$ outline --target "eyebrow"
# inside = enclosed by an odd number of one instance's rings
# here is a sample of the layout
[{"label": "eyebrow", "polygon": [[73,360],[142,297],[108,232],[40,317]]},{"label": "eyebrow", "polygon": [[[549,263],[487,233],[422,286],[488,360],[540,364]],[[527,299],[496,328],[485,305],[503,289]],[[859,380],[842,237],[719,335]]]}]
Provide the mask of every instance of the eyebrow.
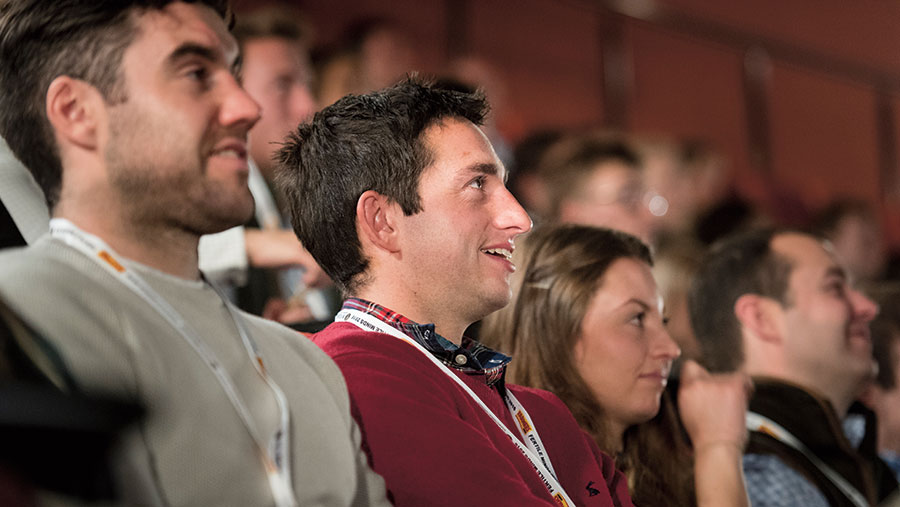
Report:
[{"label": "eyebrow", "polygon": [[650,311],[654,309],[654,307],[649,305],[644,301],[640,299],[636,298],[631,298],[621,305],[625,307],[632,303],[639,305],[644,311]]},{"label": "eyebrow", "polygon": [[[223,60],[221,53],[207,46],[195,43],[187,42],[176,48],[169,56],[167,60],[174,66],[178,61],[191,56],[197,57],[212,62],[218,62]],[[230,72],[235,76],[239,75],[242,62],[242,58],[240,54],[230,65]]]},{"label": "eyebrow", "polygon": [[495,163],[477,163],[467,168],[469,171],[481,174],[490,175],[498,175],[502,172],[502,180],[505,185],[507,182],[509,173]]},{"label": "eyebrow", "polygon": [[842,267],[838,266],[831,266],[825,271],[824,278],[836,277],[846,281],[848,278],[846,271]]}]

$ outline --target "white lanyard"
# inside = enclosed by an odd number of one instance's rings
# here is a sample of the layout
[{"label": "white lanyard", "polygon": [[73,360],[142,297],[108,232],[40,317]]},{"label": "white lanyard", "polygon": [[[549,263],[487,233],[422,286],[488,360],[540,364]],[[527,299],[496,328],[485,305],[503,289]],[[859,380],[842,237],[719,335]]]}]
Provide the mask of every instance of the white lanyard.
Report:
[{"label": "white lanyard", "polygon": [[770,419],[755,412],[748,412],[746,416],[746,422],[748,430],[763,433],[772,437],[802,453],[811,462],[854,504],[860,507],[866,507],[870,505],[859,491],[842,476],[816,456],[798,439],[786,429]]},{"label": "white lanyard", "polygon": [[527,458],[549,492],[559,505],[565,507],[574,507],[575,505],[558,482],[555,472],[534,425],[526,410],[519,403],[511,391],[506,391],[505,401],[516,422],[525,443],[520,442],[506,426],[465,383],[446,366],[418,343],[397,329],[370,315],[356,309],[345,309],[336,314],[335,322],[349,322],[366,331],[388,334],[409,343],[422,353],[443,372],[457,383],[483,410],[508,437],[520,452]]},{"label": "white lanyard", "polygon": [[201,357],[216,377],[255,442],[266,471],[275,502],[280,507],[292,507],[297,504],[292,491],[289,452],[289,413],[286,399],[282,391],[266,373],[264,364],[255,343],[246,331],[241,321],[236,316],[229,302],[213,287],[223,302],[257,371],[275,395],[280,412],[280,425],[268,446],[264,444],[250,413],[228,374],[212,351],[174,308],[136,273],[128,269],[116,258],[116,254],[99,238],[82,231],[68,220],[56,218],[50,221],[50,235],[83,253],[113,275],[124,285],[143,299],[160,314]]}]

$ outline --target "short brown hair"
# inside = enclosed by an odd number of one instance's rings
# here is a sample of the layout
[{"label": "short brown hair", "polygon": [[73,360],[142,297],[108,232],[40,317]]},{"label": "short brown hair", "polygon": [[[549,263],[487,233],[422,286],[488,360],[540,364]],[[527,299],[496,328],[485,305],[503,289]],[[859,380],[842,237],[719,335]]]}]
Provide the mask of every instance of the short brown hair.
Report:
[{"label": "short brown hair", "polygon": [[744,357],[741,327],[733,308],[739,297],[745,294],[756,294],[774,299],[787,306],[790,302],[788,296],[789,279],[793,267],[790,260],[774,252],[770,246],[776,236],[795,231],[769,228],[752,230],[725,237],[713,245],[701,263],[692,283],[688,297],[691,325],[701,350],[701,362],[712,372],[734,372],[743,365]]},{"label": "short brown hair", "polygon": [[481,126],[488,111],[488,104],[481,93],[468,94],[439,88],[428,81],[412,77],[391,87],[363,95],[348,95],[320,111],[289,135],[277,156],[279,164],[276,180],[289,204],[294,231],[318,263],[345,295],[352,295],[365,284],[368,261],[363,254],[356,227],[356,207],[359,197],[368,190],[373,190],[397,203],[407,216],[421,211],[419,188],[421,173],[432,163],[433,155],[423,138],[426,129],[447,119],[464,119]]}]

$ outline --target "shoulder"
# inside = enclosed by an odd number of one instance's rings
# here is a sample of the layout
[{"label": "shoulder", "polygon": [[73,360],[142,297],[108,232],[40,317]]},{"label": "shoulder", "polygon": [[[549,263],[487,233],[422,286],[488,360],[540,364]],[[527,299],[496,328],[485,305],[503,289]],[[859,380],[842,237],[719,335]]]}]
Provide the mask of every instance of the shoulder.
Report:
[{"label": "shoulder", "polygon": [[[81,253],[58,243],[45,236],[34,245],[0,253],[0,296],[27,321],[52,338],[56,334],[40,328],[41,322],[55,321],[65,330],[67,326],[76,326],[87,321],[84,316],[97,314],[113,317],[114,310],[122,301],[122,291],[116,284],[114,278]],[[105,319],[112,322],[117,319]]]},{"label": "shoulder", "polygon": [[416,348],[403,340],[387,334],[364,330],[351,323],[345,322],[335,322],[310,337],[311,341],[319,347],[340,365],[347,364],[355,364],[366,361],[377,364],[381,363],[400,364],[430,364],[428,358]]},{"label": "shoulder", "polygon": [[311,336],[311,340],[327,354],[340,368],[351,394],[363,402],[362,397],[371,395],[373,400],[386,395],[401,395],[411,399],[434,400],[437,394],[453,398],[459,397],[461,392],[454,382],[448,380],[442,372],[422,350],[396,337],[383,333],[364,330],[351,323],[337,322]]},{"label": "shoulder", "polygon": [[333,364],[325,353],[310,340],[309,336],[279,323],[248,313],[242,310],[237,310],[257,340],[263,340],[268,344],[273,344],[280,349],[290,349],[292,353],[296,354],[313,363],[324,363]]},{"label": "shoulder", "polygon": [[122,287],[114,278],[90,259],[72,249],[59,244],[45,236],[34,245],[26,248],[0,253],[0,295],[10,308],[42,335],[55,347],[81,387],[116,393],[123,391],[133,394],[137,374],[136,361],[146,355],[139,353],[145,344],[139,338],[140,330],[152,328],[151,313],[141,299]]},{"label": "shoulder", "polygon": [[[82,292],[86,289],[114,280],[112,276],[108,274],[92,260],[83,254],[52,239],[47,235],[31,246],[0,251],[0,290],[7,292],[15,290],[17,295],[40,294],[44,293],[57,294],[62,290]],[[94,294],[95,297],[102,297],[102,294]]]},{"label": "shoulder", "polygon": [[301,364],[308,366],[332,392],[336,389],[345,394],[346,389],[343,377],[335,362],[320,348],[315,345],[306,335],[273,321],[268,320],[240,311],[251,335],[259,348],[264,360],[282,367],[285,370],[296,374]]},{"label": "shoulder", "polygon": [[752,506],[788,506],[803,505],[809,507],[827,507],[828,503],[823,495],[815,486],[799,473],[792,469],[776,456],[756,454],[746,454],[743,458],[743,466],[747,490]]}]

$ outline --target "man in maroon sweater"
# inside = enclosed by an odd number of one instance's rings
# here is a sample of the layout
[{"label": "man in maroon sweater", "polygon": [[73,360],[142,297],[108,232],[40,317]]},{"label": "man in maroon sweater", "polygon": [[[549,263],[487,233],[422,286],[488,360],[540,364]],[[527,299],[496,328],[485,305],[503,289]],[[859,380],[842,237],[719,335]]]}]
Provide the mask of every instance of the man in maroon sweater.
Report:
[{"label": "man in maroon sweater", "polygon": [[343,98],[297,129],[281,152],[280,182],[290,203],[295,231],[317,261],[348,297],[335,322],[314,339],[337,362],[347,380],[354,416],[360,424],[371,465],[384,477],[396,505],[589,506],[631,505],[625,479],[579,428],[571,414],[556,397],[546,392],[504,384],[504,371],[510,358],[463,336],[467,326],[509,303],[513,239],[531,228],[530,218],[504,186],[506,171],[479,127],[488,108],[482,96],[443,90],[413,79],[382,91]]}]

